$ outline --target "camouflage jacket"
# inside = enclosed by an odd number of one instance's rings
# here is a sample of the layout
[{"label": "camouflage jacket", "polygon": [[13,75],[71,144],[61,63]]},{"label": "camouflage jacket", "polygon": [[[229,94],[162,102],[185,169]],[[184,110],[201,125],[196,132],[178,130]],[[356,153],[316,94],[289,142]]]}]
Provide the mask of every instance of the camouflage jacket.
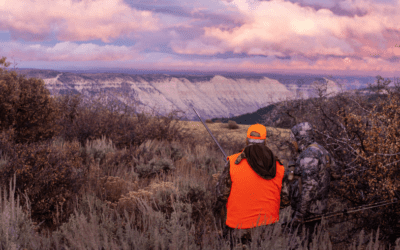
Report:
[{"label": "camouflage jacket", "polygon": [[283,181],[288,188],[289,194],[283,194],[289,197],[293,210],[298,211],[306,217],[313,214],[320,214],[324,213],[327,207],[327,200],[331,178],[331,175],[336,173],[336,165],[332,157],[326,149],[316,143],[312,143],[299,155],[296,161],[294,172],[295,176],[301,176],[302,186],[302,191],[300,195],[299,190],[299,179],[296,178],[290,182],[285,174]]}]

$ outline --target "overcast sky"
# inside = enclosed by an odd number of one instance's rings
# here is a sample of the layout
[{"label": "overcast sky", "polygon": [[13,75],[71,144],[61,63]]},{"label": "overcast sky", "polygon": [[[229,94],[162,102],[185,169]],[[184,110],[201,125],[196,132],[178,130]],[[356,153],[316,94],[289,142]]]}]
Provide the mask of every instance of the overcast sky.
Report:
[{"label": "overcast sky", "polygon": [[395,76],[400,76],[400,0],[278,0],[268,1],[246,0],[203,0],[197,1],[175,0],[0,0],[0,57],[5,56],[20,68],[74,69],[113,68],[184,71],[219,71],[264,73],[273,72],[331,74],[345,74]]}]

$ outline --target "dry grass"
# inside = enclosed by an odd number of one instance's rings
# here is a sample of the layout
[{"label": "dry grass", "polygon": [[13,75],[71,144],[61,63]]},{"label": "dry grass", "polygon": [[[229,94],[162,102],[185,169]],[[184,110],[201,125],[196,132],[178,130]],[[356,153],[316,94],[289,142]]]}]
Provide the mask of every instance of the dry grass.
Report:
[{"label": "dry grass", "polygon": [[238,125],[235,121],[231,120],[229,120],[228,123],[228,128],[231,129],[238,129]]},{"label": "dry grass", "polygon": [[[98,179],[98,184],[87,189],[85,194],[80,197],[80,203],[68,221],[62,224],[58,230],[53,232],[53,236],[49,237],[45,234],[37,235],[23,230],[26,226],[33,227],[29,219],[19,227],[23,232],[23,238],[15,240],[10,236],[0,240],[0,244],[18,246],[23,245],[30,249],[181,249],[230,249],[229,244],[222,236],[222,232],[212,211],[217,173],[222,171],[224,163],[220,152],[203,143],[199,143],[192,148],[179,141],[149,140],[130,150],[114,148],[114,143],[105,138],[88,141],[84,147],[88,164],[95,164],[96,169],[91,169],[89,173]],[[253,242],[249,245],[249,249],[307,249],[294,241],[304,241],[304,235],[294,237],[283,232],[280,223],[275,223],[262,236],[257,227],[252,234]],[[167,159],[173,164],[174,169],[165,174],[161,171],[154,176],[137,179],[132,173],[138,165],[149,164],[155,159]],[[218,123],[208,125],[215,137],[223,141],[226,136],[230,138],[229,143],[243,145],[249,125],[239,125],[238,130],[231,130]],[[212,143],[211,138],[201,122],[177,121],[182,129],[194,136],[194,140]],[[321,230],[315,238],[315,244],[309,249],[332,249],[332,243],[326,230]],[[270,147],[274,146],[272,140],[286,140],[288,135],[288,130],[268,128]],[[353,249],[378,249],[380,242],[371,240],[359,245],[353,245]],[[287,219],[290,214],[290,208],[280,210],[281,220]],[[54,145],[66,147],[61,141],[55,141]],[[110,175],[108,170],[112,167],[116,176]],[[234,232],[235,241],[238,241],[238,232]],[[347,248],[350,244],[341,244]],[[36,241],[26,241],[32,239]]]},{"label": "dry grass", "polygon": [[[219,142],[228,140],[232,145],[236,145],[241,148],[244,148],[248,128],[252,125],[246,125],[238,124],[238,129],[229,129],[225,123],[217,123],[207,124],[208,127],[214,136]],[[288,160],[289,154],[289,149],[279,150],[277,146],[283,143],[289,139],[290,131],[289,129],[284,129],[271,127],[267,127],[267,146],[284,162]],[[204,142],[208,145],[214,145],[215,143],[204,126],[200,121],[177,121],[177,125],[184,131],[200,142]],[[234,152],[226,150],[227,155],[237,153],[238,152]]]}]

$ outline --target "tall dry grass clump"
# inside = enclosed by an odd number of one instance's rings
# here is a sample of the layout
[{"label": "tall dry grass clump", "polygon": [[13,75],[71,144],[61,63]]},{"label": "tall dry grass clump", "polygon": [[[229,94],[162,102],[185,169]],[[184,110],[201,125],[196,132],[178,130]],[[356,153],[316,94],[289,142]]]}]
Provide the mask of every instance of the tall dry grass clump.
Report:
[{"label": "tall dry grass clump", "polygon": [[231,120],[229,120],[228,123],[228,128],[231,129],[238,129],[239,127],[235,121]]},{"label": "tall dry grass clump", "polygon": [[16,180],[15,176],[10,179],[8,189],[0,188],[0,249],[20,249],[32,246],[39,247],[39,240],[37,236],[35,223],[32,220],[30,216],[30,207],[28,202],[25,208],[20,205],[20,198],[27,198],[16,195]]}]

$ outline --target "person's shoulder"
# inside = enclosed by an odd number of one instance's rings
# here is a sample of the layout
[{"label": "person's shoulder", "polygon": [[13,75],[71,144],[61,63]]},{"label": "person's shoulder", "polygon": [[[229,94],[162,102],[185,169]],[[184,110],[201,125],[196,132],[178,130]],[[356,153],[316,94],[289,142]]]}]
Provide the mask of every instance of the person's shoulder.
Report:
[{"label": "person's shoulder", "polygon": [[317,143],[313,143],[307,148],[309,148],[309,152],[306,153],[309,155],[315,155],[315,157],[319,157],[326,158],[328,157],[330,160],[330,161],[334,160],[332,158],[332,156],[328,150],[324,147],[321,145]]},{"label": "person's shoulder", "polygon": [[240,155],[241,153],[242,155],[243,150],[239,152],[231,155],[227,156],[227,160],[228,162],[235,157]]},{"label": "person's shoulder", "polygon": [[315,143],[310,144],[304,151],[300,153],[299,157],[301,158],[310,157],[317,157],[317,158],[326,153],[327,153],[326,149],[318,143],[314,142]]},{"label": "person's shoulder", "polygon": [[299,167],[306,166],[309,168],[311,166],[317,166],[320,158],[321,158],[322,154],[322,152],[318,150],[313,149],[309,147],[307,149],[300,153],[300,154],[295,164],[301,166]]}]

